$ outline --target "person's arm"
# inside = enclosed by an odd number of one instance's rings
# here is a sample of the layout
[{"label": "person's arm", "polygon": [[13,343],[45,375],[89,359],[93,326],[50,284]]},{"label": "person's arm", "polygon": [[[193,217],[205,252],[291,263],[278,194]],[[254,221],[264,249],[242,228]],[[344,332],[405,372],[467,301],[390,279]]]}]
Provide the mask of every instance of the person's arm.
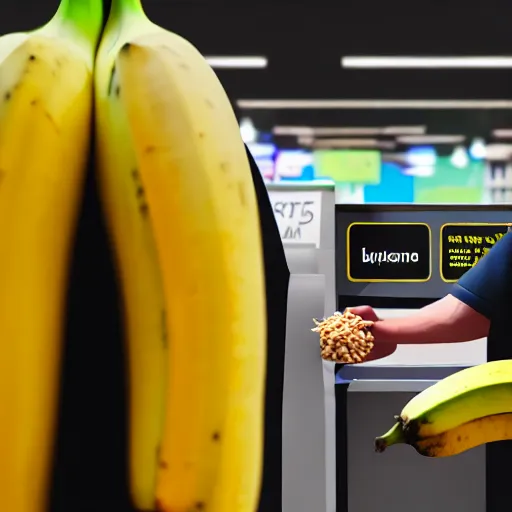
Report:
[{"label": "person's arm", "polygon": [[488,336],[490,322],[487,318],[450,294],[439,300],[423,308],[413,315],[401,318],[394,318],[377,321],[373,326],[372,331],[377,342],[400,344],[443,343],[468,341]]},{"label": "person's arm", "polygon": [[502,303],[512,304],[512,233],[504,236],[479,263],[465,273],[453,287],[450,294],[438,301],[422,309],[416,314],[404,318],[377,320],[373,329],[376,340],[386,343],[407,344],[461,342],[486,337],[489,331],[491,319],[494,311],[502,311]]}]

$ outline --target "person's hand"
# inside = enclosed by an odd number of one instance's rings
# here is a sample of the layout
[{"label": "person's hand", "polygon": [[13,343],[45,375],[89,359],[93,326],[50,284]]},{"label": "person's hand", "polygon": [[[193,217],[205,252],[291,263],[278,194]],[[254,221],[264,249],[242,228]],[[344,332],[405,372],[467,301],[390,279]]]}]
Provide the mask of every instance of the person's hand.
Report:
[{"label": "person's hand", "polygon": [[383,321],[379,318],[374,310],[371,306],[363,305],[365,306],[352,307],[346,308],[355,315],[359,315],[363,320],[375,322],[371,331],[375,339],[373,348],[365,359],[364,362],[372,361],[386,357],[392,354],[396,351],[397,345],[398,344],[390,342],[387,340],[380,339],[379,332],[379,323]]}]

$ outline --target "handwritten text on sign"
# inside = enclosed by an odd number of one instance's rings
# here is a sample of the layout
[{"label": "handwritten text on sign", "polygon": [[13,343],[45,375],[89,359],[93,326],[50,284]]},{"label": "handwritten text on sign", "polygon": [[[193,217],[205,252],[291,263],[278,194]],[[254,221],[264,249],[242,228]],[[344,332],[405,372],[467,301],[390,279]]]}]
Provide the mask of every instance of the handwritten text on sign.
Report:
[{"label": "handwritten text on sign", "polygon": [[283,242],[288,243],[309,244],[313,244],[318,248],[320,241],[321,192],[317,191],[269,191],[269,195],[276,220]]}]

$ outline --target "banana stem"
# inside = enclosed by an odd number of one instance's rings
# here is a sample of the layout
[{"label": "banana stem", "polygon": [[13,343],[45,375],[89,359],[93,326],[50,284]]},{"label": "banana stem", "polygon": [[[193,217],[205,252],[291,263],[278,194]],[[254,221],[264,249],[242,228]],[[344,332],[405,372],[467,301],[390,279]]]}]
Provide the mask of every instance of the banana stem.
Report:
[{"label": "banana stem", "polygon": [[406,443],[406,439],[404,434],[403,425],[398,421],[385,435],[375,438],[375,451],[379,453],[383,452],[390,446],[395,444]]},{"label": "banana stem", "polygon": [[95,45],[99,37],[103,21],[103,0],[61,0],[58,10],[48,25],[56,24],[69,27],[74,30],[79,32],[86,40]]},{"label": "banana stem", "polygon": [[128,15],[140,15],[145,13],[142,6],[141,0],[112,0],[111,11],[110,16],[115,18],[119,18]]}]

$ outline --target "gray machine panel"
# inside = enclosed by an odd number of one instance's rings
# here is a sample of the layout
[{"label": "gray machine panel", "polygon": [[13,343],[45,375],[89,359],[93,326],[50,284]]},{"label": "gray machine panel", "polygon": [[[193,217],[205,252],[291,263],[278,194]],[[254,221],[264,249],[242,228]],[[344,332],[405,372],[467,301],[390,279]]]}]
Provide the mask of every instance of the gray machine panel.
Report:
[{"label": "gray machine panel", "polygon": [[283,397],[283,469],[282,512],[335,512],[335,422],[334,365],[321,360],[319,356],[318,337],[311,331],[312,319],[331,314],[335,310],[334,217],[334,185],[330,183],[321,185],[313,184],[290,184],[268,185],[270,199],[277,215],[288,201],[295,204],[295,212],[300,211],[300,204],[308,199],[305,193],[314,192],[310,197],[320,198],[320,208],[316,202],[315,215],[320,215],[320,221],[315,223],[319,230],[314,233],[308,232],[309,239],[314,239],[317,243],[304,243],[304,235],[302,239],[287,240],[286,223],[281,231],[288,265],[291,273],[289,289]]}]

